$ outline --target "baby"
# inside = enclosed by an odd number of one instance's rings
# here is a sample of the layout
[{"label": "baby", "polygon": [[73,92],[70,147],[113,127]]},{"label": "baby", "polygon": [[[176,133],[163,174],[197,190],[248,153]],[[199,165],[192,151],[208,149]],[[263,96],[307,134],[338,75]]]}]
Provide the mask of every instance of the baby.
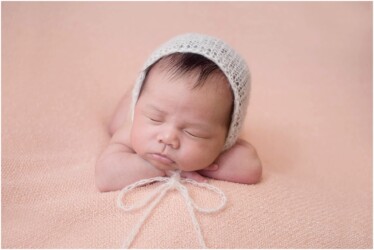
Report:
[{"label": "baby", "polygon": [[170,175],[172,170],[181,170],[181,176],[199,181],[207,181],[206,177],[239,183],[254,184],[260,181],[262,172],[261,163],[254,147],[243,139],[237,139],[243,123],[247,108],[249,96],[249,72],[245,62],[235,51],[222,41],[216,38],[199,34],[186,34],[174,38],[153,53],[146,63],[132,91],[132,98],[127,92],[119,105],[109,128],[112,137],[109,144],[97,161],[95,173],[97,187],[101,192],[118,190],[141,179]]}]

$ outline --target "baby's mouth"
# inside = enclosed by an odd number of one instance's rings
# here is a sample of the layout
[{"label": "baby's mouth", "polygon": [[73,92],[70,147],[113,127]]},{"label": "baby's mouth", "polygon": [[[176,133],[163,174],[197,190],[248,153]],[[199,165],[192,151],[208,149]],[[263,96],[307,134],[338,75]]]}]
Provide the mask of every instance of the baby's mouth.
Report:
[{"label": "baby's mouth", "polygon": [[153,159],[161,163],[166,165],[170,165],[176,162],[174,162],[174,161],[167,156],[162,154],[156,153],[152,153],[151,155],[152,159]]}]

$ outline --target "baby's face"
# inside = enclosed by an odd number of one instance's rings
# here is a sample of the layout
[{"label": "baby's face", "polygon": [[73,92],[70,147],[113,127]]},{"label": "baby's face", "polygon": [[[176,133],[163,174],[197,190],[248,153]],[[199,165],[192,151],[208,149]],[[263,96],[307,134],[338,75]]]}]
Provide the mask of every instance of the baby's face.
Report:
[{"label": "baby's face", "polygon": [[172,170],[179,169],[185,171],[193,171],[202,169],[210,165],[222,151],[226,137],[231,114],[232,96],[230,88],[223,77],[212,76],[208,78],[203,86],[192,89],[193,84],[199,78],[197,74],[184,75],[171,79],[168,73],[156,64],[149,73],[147,81],[135,107],[133,124],[131,132],[131,140],[132,146],[136,153],[156,167],[163,170]]}]

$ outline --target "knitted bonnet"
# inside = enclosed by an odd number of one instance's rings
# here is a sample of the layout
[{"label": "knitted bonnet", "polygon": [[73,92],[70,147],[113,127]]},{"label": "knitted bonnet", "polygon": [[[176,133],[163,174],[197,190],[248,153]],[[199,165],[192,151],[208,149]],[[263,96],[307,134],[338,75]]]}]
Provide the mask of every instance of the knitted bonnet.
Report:
[{"label": "knitted bonnet", "polygon": [[223,150],[227,149],[234,145],[239,135],[246,113],[249,99],[250,85],[250,76],[248,68],[243,58],[224,42],[214,37],[193,33],[189,33],[174,37],[153,52],[144,65],[140,74],[137,79],[132,92],[132,104],[131,109],[133,118],[134,114],[134,110],[146,75],[146,69],[163,57],[164,57],[177,52],[182,53],[193,53],[201,55],[218,65],[229,81],[234,97],[234,106],[228,133]]}]

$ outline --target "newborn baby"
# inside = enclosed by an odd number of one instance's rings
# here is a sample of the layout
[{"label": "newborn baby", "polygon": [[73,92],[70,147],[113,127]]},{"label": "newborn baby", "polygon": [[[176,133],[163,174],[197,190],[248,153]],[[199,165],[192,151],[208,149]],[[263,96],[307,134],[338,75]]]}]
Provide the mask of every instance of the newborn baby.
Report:
[{"label": "newborn baby", "polygon": [[97,187],[101,191],[111,191],[118,190],[141,179],[170,175],[172,170],[181,170],[181,176],[205,182],[207,177],[239,183],[254,184],[260,180],[262,171],[261,163],[254,147],[243,139],[237,139],[246,113],[249,95],[249,72],[244,60],[224,42],[216,38],[198,34],[186,34],[174,38],[153,53],[145,65],[133,89],[132,96],[127,93],[119,105],[109,128],[112,138],[109,144],[97,161],[95,174]]}]

